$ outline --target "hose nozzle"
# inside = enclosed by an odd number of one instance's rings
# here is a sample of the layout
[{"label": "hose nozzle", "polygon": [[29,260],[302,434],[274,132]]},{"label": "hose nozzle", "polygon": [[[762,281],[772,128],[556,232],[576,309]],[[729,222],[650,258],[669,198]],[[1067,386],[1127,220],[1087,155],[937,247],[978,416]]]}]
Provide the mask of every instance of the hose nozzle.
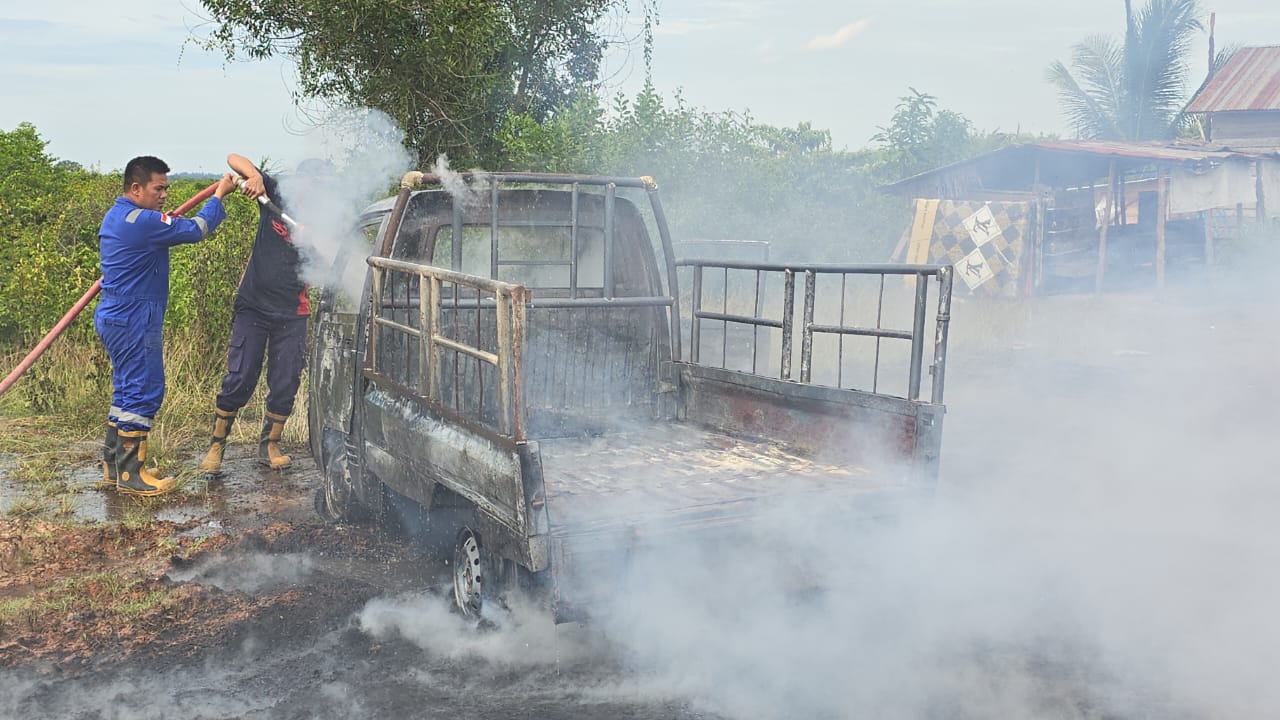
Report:
[{"label": "hose nozzle", "polygon": [[[264,207],[273,213],[277,215],[294,231],[301,230],[303,226],[287,214],[273,202],[269,196],[265,194],[257,196],[257,201]],[[236,184],[242,191],[245,187],[247,180],[243,177],[236,177]]]}]

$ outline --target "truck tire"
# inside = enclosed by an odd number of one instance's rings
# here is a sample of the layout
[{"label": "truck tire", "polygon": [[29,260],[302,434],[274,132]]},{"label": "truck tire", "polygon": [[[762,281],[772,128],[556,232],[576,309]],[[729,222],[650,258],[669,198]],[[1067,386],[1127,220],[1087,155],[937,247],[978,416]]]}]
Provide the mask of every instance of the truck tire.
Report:
[{"label": "truck tire", "polygon": [[485,598],[485,584],[484,580],[486,565],[478,534],[468,527],[464,527],[457,533],[452,561],[453,589],[456,609],[467,619],[480,620]]},{"label": "truck tire", "polygon": [[515,594],[525,592],[532,581],[529,573],[512,560],[501,557],[486,548],[479,533],[469,527],[463,526],[457,533],[451,561],[455,607],[464,617],[478,622],[483,626],[491,622],[493,616],[486,608],[508,609]]},{"label": "truck tire", "polygon": [[358,523],[368,522],[371,518],[371,513],[357,500],[348,468],[345,453],[336,451],[328,461],[321,478],[320,486],[316,491],[314,503],[317,514],[325,521],[331,523],[347,522]]}]

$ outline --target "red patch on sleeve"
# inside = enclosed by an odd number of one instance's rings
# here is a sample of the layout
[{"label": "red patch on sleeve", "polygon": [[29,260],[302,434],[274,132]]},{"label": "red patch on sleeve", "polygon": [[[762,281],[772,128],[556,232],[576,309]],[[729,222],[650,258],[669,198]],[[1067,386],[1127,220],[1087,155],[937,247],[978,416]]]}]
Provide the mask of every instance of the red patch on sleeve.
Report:
[{"label": "red patch on sleeve", "polygon": [[160,215],[160,221],[167,225],[171,224],[172,217],[167,214],[162,212]]}]

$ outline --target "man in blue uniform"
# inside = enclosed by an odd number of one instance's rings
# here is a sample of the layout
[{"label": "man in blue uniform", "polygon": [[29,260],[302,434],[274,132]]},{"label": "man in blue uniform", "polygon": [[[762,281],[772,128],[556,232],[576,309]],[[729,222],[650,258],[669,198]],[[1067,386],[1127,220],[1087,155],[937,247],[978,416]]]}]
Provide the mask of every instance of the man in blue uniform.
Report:
[{"label": "man in blue uniform", "polygon": [[165,394],[162,329],[169,291],[169,251],[172,246],[200,241],[213,232],[226,216],[221,198],[235,189],[234,177],[228,173],[221,179],[214,194],[194,219],[170,216],[162,211],[169,190],[168,165],[157,157],[143,156],[131,159],[124,170],[123,193],[105,215],[100,230],[101,297],[94,316],[96,329],[112,362],[114,390],[104,445],[104,483],[113,484],[123,493],[147,496],[159,495],[174,488],[174,478],[155,478],[145,467],[147,438]]},{"label": "man in blue uniform", "polygon": [[[225,375],[215,401],[210,447],[198,469],[212,475],[220,474],[226,441],[239,410],[248,402],[260,379],[265,355],[267,390],[264,418],[257,453],[258,462],[275,471],[289,466],[292,459],[279,448],[285,422],[291,414],[305,364],[306,336],[310,309],[306,284],[300,276],[301,260],[287,221],[260,204],[260,221],[252,252],[237,291]],[[277,180],[240,154],[229,154],[228,165],[244,180],[243,193],[254,199],[265,194],[285,213],[289,212],[288,199],[281,196]],[[295,192],[324,191],[332,188],[333,171],[326,161],[310,160],[300,163],[290,188]]]}]

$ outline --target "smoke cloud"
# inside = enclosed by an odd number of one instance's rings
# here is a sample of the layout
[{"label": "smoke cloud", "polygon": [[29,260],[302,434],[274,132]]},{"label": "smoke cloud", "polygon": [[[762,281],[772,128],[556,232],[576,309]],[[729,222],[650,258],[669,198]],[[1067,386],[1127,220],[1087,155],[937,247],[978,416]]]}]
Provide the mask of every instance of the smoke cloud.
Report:
[{"label": "smoke cloud", "polygon": [[365,632],[378,639],[399,636],[439,656],[455,659],[474,659],[508,667],[550,665],[562,660],[583,655],[583,649],[570,643],[559,643],[555,626],[547,613],[532,604],[517,602],[509,609],[500,611],[490,607],[485,609],[487,619],[498,624],[500,631],[481,631],[474,620],[466,619],[453,610],[452,597],[427,594],[414,594],[390,598],[381,598],[370,601],[357,615],[357,624]]},{"label": "smoke cloud", "polygon": [[[1276,436],[1270,363],[1280,343],[1266,332],[1276,303],[1232,292],[1190,291],[1163,295],[1043,298],[1030,307],[961,299],[955,305],[942,480],[933,498],[884,510],[855,497],[841,502],[795,494],[775,503],[744,531],[712,543],[675,536],[624,557],[595,587],[590,626],[608,645],[582,649],[629,669],[617,686],[597,685],[594,693],[666,692],[729,718],[1260,717],[1280,704],[1280,691],[1270,677],[1280,655],[1280,628],[1270,616],[1280,600],[1280,537],[1273,518],[1280,492],[1262,452]],[[435,652],[468,654],[496,664],[550,662],[544,649],[564,637],[501,624],[494,634],[469,640],[442,609],[391,600],[365,608],[361,621],[367,632],[398,632]]]},{"label": "smoke cloud", "polygon": [[[727,547],[662,547],[635,565],[604,611],[609,630],[642,667],[666,669],[686,682],[701,678],[705,696],[736,717],[935,717],[1258,716],[1280,701],[1267,669],[1275,665],[1280,629],[1268,616],[1280,595],[1276,566],[1280,536],[1268,519],[1280,495],[1258,453],[1277,428],[1270,411],[1267,362],[1276,341],[1252,336],[1274,310],[1273,303],[1193,294],[1174,300],[1127,297],[1045,299],[1026,317],[1006,306],[960,302],[952,325],[966,354],[953,353],[942,484],[932,503],[877,521],[803,502],[775,509],[746,537]],[[803,568],[820,591],[807,595],[785,590],[790,568]],[[983,339],[987,334],[1013,339],[1001,347]]]},{"label": "smoke cloud", "polygon": [[474,208],[482,202],[489,187],[487,175],[483,170],[475,169],[471,170],[472,176],[469,181],[459,172],[452,169],[447,155],[441,153],[431,167],[429,171],[439,176],[441,187],[457,202],[466,208]]},{"label": "smoke cloud", "polygon": [[172,570],[166,575],[175,582],[194,582],[227,590],[255,593],[299,583],[308,578],[314,570],[314,560],[307,554],[290,554],[276,555],[256,553],[250,555],[228,559],[219,557],[210,558],[185,568]]},{"label": "smoke cloud", "polygon": [[316,183],[293,172],[279,176],[280,191],[284,198],[286,212],[303,226],[293,234],[303,260],[302,279],[309,284],[339,288],[348,298],[360,297],[367,268],[364,259],[373,252],[371,238],[361,233],[356,226],[361,211],[368,203],[390,195],[403,173],[412,168],[414,158],[405,147],[403,133],[392,119],[381,111],[366,109],[336,110],[307,137],[308,151],[314,158],[328,160],[336,169],[334,182]]}]

